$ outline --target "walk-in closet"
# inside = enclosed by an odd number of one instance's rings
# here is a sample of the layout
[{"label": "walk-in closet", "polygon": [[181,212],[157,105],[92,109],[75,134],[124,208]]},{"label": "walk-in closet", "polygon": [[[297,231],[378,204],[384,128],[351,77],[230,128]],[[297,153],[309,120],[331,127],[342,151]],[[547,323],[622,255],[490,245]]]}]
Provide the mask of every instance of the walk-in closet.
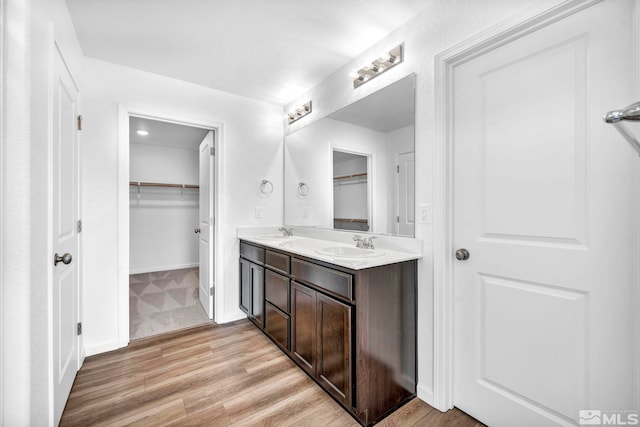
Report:
[{"label": "walk-in closet", "polygon": [[208,313],[200,301],[199,294],[201,257],[200,252],[200,146],[213,141],[213,132],[206,129],[140,117],[131,116],[129,122],[130,148],[130,258],[129,293],[130,339],[134,340],[210,322]]}]

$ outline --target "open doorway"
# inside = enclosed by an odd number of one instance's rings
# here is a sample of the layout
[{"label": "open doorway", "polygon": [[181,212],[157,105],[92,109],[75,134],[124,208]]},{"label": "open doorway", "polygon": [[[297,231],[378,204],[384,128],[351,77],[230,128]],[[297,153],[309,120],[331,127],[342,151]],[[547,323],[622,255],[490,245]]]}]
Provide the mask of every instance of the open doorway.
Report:
[{"label": "open doorway", "polygon": [[371,231],[370,199],[369,156],[333,149],[333,220],[335,229],[362,231]]},{"label": "open doorway", "polygon": [[214,235],[213,225],[214,181],[214,164],[215,130],[207,128],[129,115],[129,329],[130,341],[207,323],[213,319]]}]

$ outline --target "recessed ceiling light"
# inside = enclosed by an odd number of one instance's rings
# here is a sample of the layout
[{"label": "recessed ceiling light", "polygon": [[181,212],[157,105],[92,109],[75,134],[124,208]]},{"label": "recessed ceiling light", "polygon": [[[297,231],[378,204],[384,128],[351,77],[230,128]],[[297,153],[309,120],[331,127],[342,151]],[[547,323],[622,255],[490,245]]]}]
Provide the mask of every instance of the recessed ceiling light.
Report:
[{"label": "recessed ceiling light", "polygon": [[137,134],[141,136],[146,136],[150,133],[146,130],[140,129],[136,131]]}]

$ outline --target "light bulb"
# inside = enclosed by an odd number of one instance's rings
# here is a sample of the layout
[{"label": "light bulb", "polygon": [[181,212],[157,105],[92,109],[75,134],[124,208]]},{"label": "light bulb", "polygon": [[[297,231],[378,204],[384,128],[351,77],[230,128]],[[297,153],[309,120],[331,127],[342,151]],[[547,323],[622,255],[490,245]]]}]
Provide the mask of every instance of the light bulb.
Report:
[{"label": "light bulb", "polygon": [[143,129],[140,129],[136,131],[137,134],[141,136],[146,136],[150,133],[148,131]]}]

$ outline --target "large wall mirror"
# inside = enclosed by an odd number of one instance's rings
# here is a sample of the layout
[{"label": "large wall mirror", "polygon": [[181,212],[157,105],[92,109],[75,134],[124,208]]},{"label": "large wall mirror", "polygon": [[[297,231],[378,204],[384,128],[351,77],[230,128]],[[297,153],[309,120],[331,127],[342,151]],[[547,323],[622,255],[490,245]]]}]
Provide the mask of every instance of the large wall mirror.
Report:
[{"label": "large wall mirror", "polygon": [[350,105],[287,136],[285,142],[285,224],[293,226],[307,226],[409,236],[414,236],[415,224],[414,98],[415,76],[412,74]]}]

